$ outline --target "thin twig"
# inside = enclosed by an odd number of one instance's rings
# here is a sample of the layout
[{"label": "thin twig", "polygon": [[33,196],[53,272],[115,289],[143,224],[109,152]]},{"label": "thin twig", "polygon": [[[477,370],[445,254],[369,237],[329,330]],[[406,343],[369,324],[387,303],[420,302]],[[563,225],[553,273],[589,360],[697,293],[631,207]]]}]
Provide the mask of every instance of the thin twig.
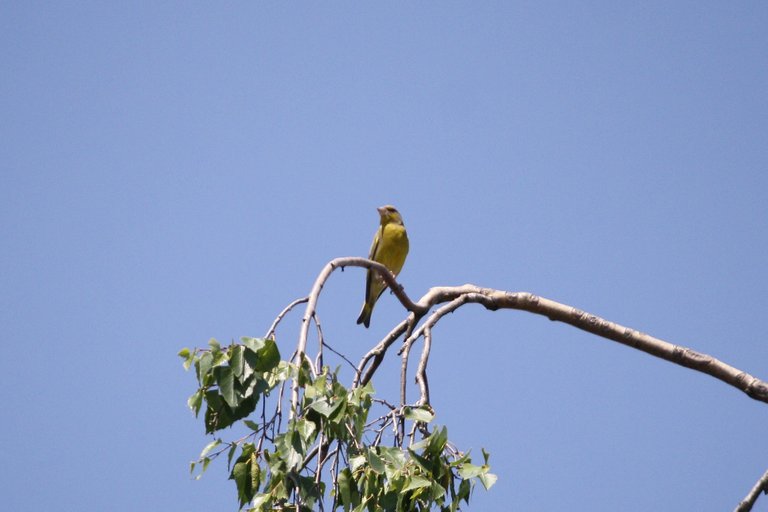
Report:
[{"label": "thin twig", "polygon": [[389,422],[389,419],[391,415],[391,411],[385,414],[380,416],[374,420],[370,421],[364,425],[364,430],[369,428],[378,423],[382,426]]},{"label": "thin twig", "polygon": [[323,361],[323,346],[325,345],[323,335],[322,329],[319,317],[316,311],[312,315],[316,327],[318,339],[318,352],[315,361],[315,365],[318,371],[322,371]]},{"label": "thin twig", "polygon": [[273,323],[267,332],[264,338],[273,338],[277,327],[280,322],[286,314],[299,304],[307,302],[309,299],[309,297],[305,297],[294,300],[285,308],[280,313],[275,319]]},{"label": "thin twig", "polygon": [[323,446],[325,442],[324,440],[325,438],[323,431],[323,422],[321,419],[320,426],[320,432],[319,447],[317,455],[317,468],[315,478],[315,484],[319,485],[321,481],[322,467],[325,461]]},{"label": "thin twig", "polygon": [[354,364],[354,363],[341,353],[336,350],[326,342],[324,340],[323,345],[326,349],[327,348],[336,355],[338,356],[351,366],[354,371],[356,372],[358,371]]},{"label": "thin twig", "polygon": [[396,407],[385,400],[380,398],[372,397],[372,401],[379,404],[383,405],[388,408],[392,411],[397,409]]},{"label": "thin twig", "polygon": [[[277,430],[281,432],[282,424],[282,406],[285,387],[286,382],[282,381],[279,389],[277,401],[276,412],[277,420],[278,418],[277,425]],[[275,432],[273,427],[273,437]]]},{"label": "thin twig", "polygon": [[338,467],[339,455],[340,447],[337,441],[337,446],[335,450],[334,459],[330,471],[332,479],[333,493],[333,501],[332,505],[331,510],[336,510],[337,508],[339,490],[338,487]]}]

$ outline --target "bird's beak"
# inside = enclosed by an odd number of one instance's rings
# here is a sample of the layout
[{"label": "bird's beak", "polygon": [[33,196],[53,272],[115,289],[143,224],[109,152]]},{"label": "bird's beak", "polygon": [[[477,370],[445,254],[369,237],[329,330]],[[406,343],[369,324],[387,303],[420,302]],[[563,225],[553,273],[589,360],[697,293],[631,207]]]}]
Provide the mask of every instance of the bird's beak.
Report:
[{"label": "bird's beak", "polygon": [[380,215],[382,215],[384,214],[386,209],[385,208],[383,205],[382,207],[378,207],[377,210]]}]

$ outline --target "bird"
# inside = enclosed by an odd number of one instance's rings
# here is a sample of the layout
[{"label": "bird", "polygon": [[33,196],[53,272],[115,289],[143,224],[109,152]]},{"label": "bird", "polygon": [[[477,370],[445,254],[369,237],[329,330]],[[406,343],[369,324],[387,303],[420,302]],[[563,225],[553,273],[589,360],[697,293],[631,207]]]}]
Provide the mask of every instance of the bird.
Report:
[{"label": "bird", "polygon": [[[387,267],[394,276],[399,274],[403,266],[409,250],[409,242],[403,220],[401,215],[395,207],[390,205],[386,205],[377,208],[380,218],[380,224],[375,234],[368,258],[382,264]],[[365,300],[360,314],[357,320],[357,324],[364,324],[365,328],[369,327],[373,308],[378,299],[387,287],[386,283],[379,273],[369,268],[366,275],[366,283]]]}]

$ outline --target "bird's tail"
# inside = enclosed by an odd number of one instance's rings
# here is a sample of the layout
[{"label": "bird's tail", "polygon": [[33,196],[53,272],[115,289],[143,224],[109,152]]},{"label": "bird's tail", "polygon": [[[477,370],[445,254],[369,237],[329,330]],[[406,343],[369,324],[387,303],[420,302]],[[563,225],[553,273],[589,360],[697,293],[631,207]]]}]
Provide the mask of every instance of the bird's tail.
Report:
[{"label": "bird's tail", "polygon": [[360,324],[362,323],[367,329],[370,324],[371,315],[372,311],[372,306],[366,301],[364,304],[356,323]]}]

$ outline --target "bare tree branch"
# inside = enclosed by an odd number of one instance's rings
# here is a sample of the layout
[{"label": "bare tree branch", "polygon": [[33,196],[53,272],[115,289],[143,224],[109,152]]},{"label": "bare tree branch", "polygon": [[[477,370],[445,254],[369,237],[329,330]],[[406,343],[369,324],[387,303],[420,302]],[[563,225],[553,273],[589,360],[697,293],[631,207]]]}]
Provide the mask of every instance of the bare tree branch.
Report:
[{"label": "bare tree branch", "polygon": [[293,309],[297,305],[308,301],[310,297],[304,297],[295,300],[289,304],[285,309],[278,314],[270,328],[266,333],[265,338],[270,338],[274,337],[275,332],[278,325],[285,315]]},{"label": "bare tree branch", "polygon": [[419,401],[417,403],[418,406],[425,405],[430,405],[429,389],[426,371],[429,356],[431,348],[431,342],[432,338],[431,333],[431,328],[428,327],[423,330],[424,344],[422,354],[416,373],[416,381],[419,386],[421,394]]},{"label": "bare tree branch", "polygon": [[321,325],[319,317],[316,311],[312,314],[312,318],[316,326],[318,341],[318,351],[315,360],[315,367],[319,370],[317,371],[322,371],[323,361],[323,347],[327,344],[325,344]]},{"label": "bare tree branch", "polygon": [[753,487],[747,495],[734,510],[734,512],[750,512],[761,492],[768,494],[768,471],[766,471]]},{"label": "bare tree branch", "polygon": [[[357,368],[357,374],[353,382],[353,387],[364,386],[372,377],[374,373],[383,359],[387,349],[412,325],[411,318],[412,314],[409,317],[401,322],[374,347],[367,353],[363,357]],[[362,373],[368,363],[373,358],[373,362],[364,375]]]},{"label": "bare tree branch", "polygon": [[[744,392],[753,399],[768,403],[768,383],[715,358],[683,346],[673,344],[570,306],[526,292],[513,292],[484,288],[469,284],[452,287],[437,287],[430,289],[416,304],[406,295],[403,288],[383,265],[364,258],[349,257],[334,259],[325,266],[317,278],[309,295],[302,323],[295,360],[298,364],[304,359],[310,322],[315,312],[319,295],[326,281],[335,269],[350,266],[367,268],[379,273],[401,303],[409,312],[408,318],[399,324],[363,357],[359,365],[354,385],[363,385],[368,382],[383,358],[386,351],[403,333],[407,343],[413,343],[412,339],[423,335],[426,328],[432,329],[439,319],[467,303],[478,303],[490,310],[507,309],[521,310],[546,316],[553,321],[560,321],[607,339],[615,341],[665,360],[712,376]],[[432,314],[416,334],[411,334],[420,320],[433,306],[447,302],[451,303]],[[298,383],[294,382],[291,403],[294,411],[298,402]],[[363,370],[372,359],[372,364],[363,375]]]},{"label": "bare tree branch", "polygon": [[330,345],[325,341],[323,341],[322,345],[327,348],[333,353],[339,357],[348,364],[349,364],[352,369],[356,372],[357,370],[353,362],[340,352],[336,350]]},{"label": "bare tree branch", "polygon": [[710,356],[683,346],[676,345],[610,321],[570,306],[525,292],[510,292],[478,287],[474,285],[468,284],[463,286],[432,288],[418,303],[428,308],[435,304],[452,300],[464,295],[467,301],[481,304],[490,310],[505,309],[516,309],[543,315],[554,321],[560,321],[604,338],[610,339],[668,361],[712,376],[742,391],[755,400],[768,403],[768,383]]}]

